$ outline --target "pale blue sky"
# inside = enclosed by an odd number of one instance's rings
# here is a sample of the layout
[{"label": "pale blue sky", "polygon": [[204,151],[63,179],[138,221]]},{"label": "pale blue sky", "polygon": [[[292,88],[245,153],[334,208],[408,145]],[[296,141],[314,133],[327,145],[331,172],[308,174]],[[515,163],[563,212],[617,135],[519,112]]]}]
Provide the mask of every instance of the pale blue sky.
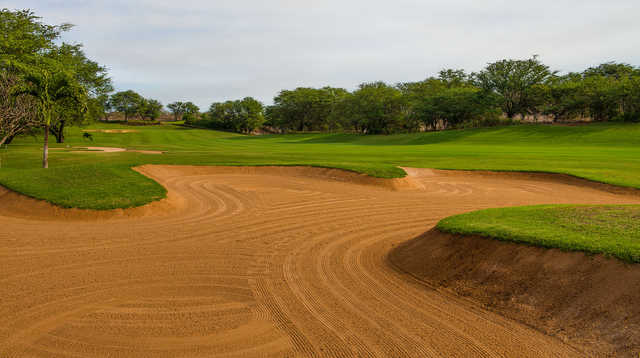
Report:
[{"label": "pale blue sky", "polygon": [[503,58],[524,58],[538,53],[544,62],[561,71],[579,70],[607,61],[616,60],[640,66],[640,0],[539,0],[535,1],[461,0],[438,1],[400,0],[325,0],[321,1],[299,0],[172,0],[63,0],[0,0],[0,7],[33,9],[49,23],[71,22],[77,26],[64,37],[66,41],[83,43],[88,56],[109,67],[117,89],[134,89],[146,97],[157,98],[165,104],[175,100],[192,100],[204,109],[213,101],[252,96],[269,103],[279,90],[305,86],[336,86],[354,89],[360,82],[381,80],[391,83],[423,79],[446,67],[478,71],[488,62]]}]

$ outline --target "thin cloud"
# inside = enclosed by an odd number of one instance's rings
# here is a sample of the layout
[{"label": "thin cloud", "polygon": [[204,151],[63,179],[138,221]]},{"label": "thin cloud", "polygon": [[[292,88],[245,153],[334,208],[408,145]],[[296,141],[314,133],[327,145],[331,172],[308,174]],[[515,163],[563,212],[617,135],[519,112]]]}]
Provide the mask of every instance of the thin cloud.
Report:
[{"label": "thin cloud", "polygon": [[521,58],[536,54],[554,68],[564,71],[580,70],[606,61],[615,60],[640,65],[640,23],[635,19],[640,10],[640,2],[623,0],[604,3],[600,0],[574,1],[541,0],[537,1],[417,1],[328,0],[317,2],[295,0],[175,1],[140,0],[136,1],[74,1],[14,0],[2,5],[9,8],[32,8],[49,23],[72,22],[77,27],[64,38],[69,41],[82,42],[89,56],[108,66],[118,89],[133,89],[148,97],[156,98],[166,103],[176,100],[192,100],[205,109],[213,101],[252,96],[269,103],[280,89],[302,86],[338,86],[350,89],[365,81],[383,80],[391,83],[422,79],[446,67],[479,70],[488,62],[503,58]]}]

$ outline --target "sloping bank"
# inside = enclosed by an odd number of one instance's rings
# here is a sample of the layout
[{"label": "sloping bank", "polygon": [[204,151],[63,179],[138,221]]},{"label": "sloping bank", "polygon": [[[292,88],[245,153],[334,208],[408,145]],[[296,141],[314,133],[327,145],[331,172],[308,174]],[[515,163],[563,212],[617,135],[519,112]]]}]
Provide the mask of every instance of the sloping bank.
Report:
[{"label": "sloping bank", "polygon": [[[611,256],[618,256],[602,249],[603,255],[570,250],[598,251],[575,247],[552,248],[553,242],[542,240],[533,243],[534,236],[529,236],[530,240],[519,240],[503,226],[498,240],[479,235],[468,225],[444,225],[446,218],[440,225],[424,234],[393,249],[389,255],[389,260],[396,268],[437,289],[449,290],[483,304],[489,309],[532,326],[541,331],[559,338],[589,354],[596,356],[622,356],[637,357],[640,351],[640,264]],[[454,231],[464,226],[468,233],[446,233],[445,229]],[[636,237],[640,232],[636,227],[626,227],[619,230],[635,231]],[[575,230],[566,224],[564,229]],[[533,217],[530,225],[537,225]],[[620,252],[630,251],[628,247]]]}]

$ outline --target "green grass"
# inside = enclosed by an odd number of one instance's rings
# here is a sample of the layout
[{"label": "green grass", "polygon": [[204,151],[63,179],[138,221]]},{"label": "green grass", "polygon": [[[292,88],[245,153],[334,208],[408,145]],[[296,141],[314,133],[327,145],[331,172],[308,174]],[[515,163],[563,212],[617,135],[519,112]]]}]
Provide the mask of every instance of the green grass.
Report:
[{"label": "green grass", "polygon": [[627,262],[640,263],[640,206],[636,205],[611,206],[605,205],[592,206],[574,205],[545,205],[481,210],[444,219],[436,226],[439,230],[455,234],[476,235],[507,241],[530,244],[536,246],[555,248],[571,251],[579,251],[616,257]]},{"label": "green grass", "polygon": [[383,136],[368,136],[345,134],[305,134],[250,137],[236,134],[191,128],[169,124],[144,127],[128,127],[118,124],[97,124],[83,129],[134,129],[136,133],[112,133],[92,132],[94,142],[82,141],[82,128],[68,128],[66,144],[52,147],[104,146],[167,151],[162,155],[150,155],[132,152],[112,153],[83,153],[67,151],[50,151],[50,170],[40,169],[41,138],[26,137],[16,139],[9,149],[0,149],[0,184],[27,195],[67,207],[99,209],[125,208],[144,204],[165,196],[165,190],[158,184],[131,170],[132,165],[151,164],[225,165],[306,165],[347,169],[385,178],[401,177],[405,174],[398,166],[450,169],[532,171],[563,173],[607,183],[640,188],[640,124],[597,124],[573,127],[538,125],[526,125],[480,129]]}]

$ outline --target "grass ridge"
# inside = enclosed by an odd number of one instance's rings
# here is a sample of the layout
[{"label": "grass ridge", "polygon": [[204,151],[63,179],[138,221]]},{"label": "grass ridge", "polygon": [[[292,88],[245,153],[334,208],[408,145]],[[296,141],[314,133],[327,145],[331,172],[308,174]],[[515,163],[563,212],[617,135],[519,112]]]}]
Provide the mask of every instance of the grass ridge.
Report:
[{"label": "grass ridge", "polygon": [[542,205],[487,209],[453,216],[443,219],[436,225],[436,229],[447,233],[459,235],[474,235],[492,239],[548,248],[555,248],[567,251],[577,251],[614,257],[629,263],[640,263],[640,205]]}]

